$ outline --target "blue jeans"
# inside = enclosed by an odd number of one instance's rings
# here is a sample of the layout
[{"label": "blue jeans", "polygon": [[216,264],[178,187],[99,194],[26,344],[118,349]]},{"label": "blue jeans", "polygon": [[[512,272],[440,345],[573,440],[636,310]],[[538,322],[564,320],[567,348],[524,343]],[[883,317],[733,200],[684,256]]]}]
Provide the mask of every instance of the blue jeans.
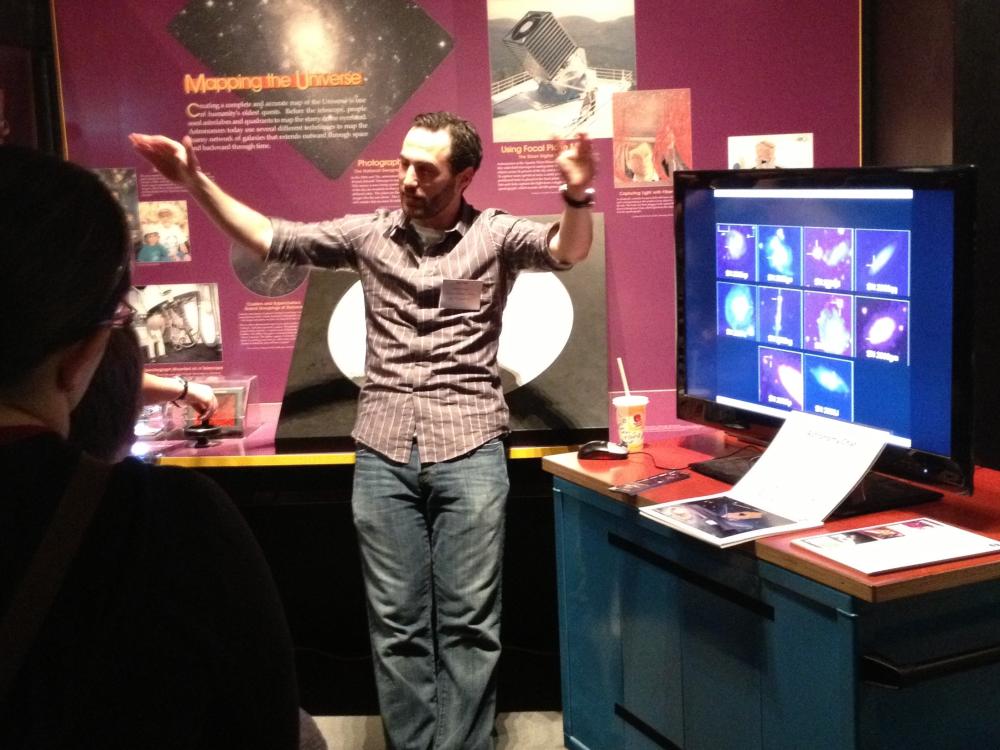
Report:
[{"label": "blue jeans", "polygon": [[477,750],[491,748],[495,714],[496,668],[500,651],[501,578],[506,500],[509,486],[504,445],[495,439],[472,452],[448,462],[421,464],[415,443],[408,464],[399,464],[361,446],[357,451],[352,506],[361,551],[377,689],[387,739],[393,750]]}]

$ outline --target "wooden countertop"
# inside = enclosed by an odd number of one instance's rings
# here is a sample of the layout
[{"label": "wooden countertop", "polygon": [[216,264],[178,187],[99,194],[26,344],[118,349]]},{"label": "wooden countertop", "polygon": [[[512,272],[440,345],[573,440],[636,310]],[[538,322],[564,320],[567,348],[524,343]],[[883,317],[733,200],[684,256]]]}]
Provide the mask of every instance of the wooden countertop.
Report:
[{"label": "wooden countertop", "polygon": [[[883,602],[1000,578],[1000,553],[939,563],[926,566],[869,576],[792,544],[796,538],[912,519],[925,516],[1000,540],[1000,472],[978,467],[974,476],[975,493],[970,496],[947,493],[941,501],[828,522],[822,527],[759,539],[751,543],[756,557],[868,602]],[[688,479],[655,488],[634,499],[608,490],[612,486],[642,479],[669,468],[682,468],[690,463],[721,454],[725,449],[722,437],[703,434],[657,442],[647,446],[646,452],[633,454],[622,460],[579,460],[575,452],[543,457],[542,466],[549,473],[618,501],[642,506],[724,491],[728,485],[693,472]]]},{"label": "wooden countertop", "polygon": [[[157,464],[201,468],[304,466],[331,465],[352,465],[355,459],[354,451],[277,453],[275,449],[275,434],[280,408],[278,403],[264,403],[252,406],[252,417],[249,421],[254,426],[245,437],[213,440],[207,447],[196,448],[191,439],[179,439],[137,442],[143,452],[154,457]],[[508,449],[509,459],[539,458],[547,455],[567,452],[571,446],[513,446]]]}]

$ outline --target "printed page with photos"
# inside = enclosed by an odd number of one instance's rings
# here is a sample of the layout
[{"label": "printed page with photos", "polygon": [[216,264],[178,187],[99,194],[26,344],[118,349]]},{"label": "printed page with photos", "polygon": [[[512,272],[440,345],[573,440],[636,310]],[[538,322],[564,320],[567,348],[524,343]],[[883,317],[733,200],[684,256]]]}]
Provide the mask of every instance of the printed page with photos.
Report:
[{"label": "printed page with photos", "polygon": [[950,560],[1000,552],[1000,541],[928,518],[924,517],[909,520],[796,539],[794,544],[869,575]]},{"label": "printed page with photos", "polygon": [[797,412],[791,412],[772,442],[743,478],[727,492],[645,507],[639,511],[648,518],[720,547],[725,547],[762,537],[821,525],[870,469],[886,444],[887,432]]}]

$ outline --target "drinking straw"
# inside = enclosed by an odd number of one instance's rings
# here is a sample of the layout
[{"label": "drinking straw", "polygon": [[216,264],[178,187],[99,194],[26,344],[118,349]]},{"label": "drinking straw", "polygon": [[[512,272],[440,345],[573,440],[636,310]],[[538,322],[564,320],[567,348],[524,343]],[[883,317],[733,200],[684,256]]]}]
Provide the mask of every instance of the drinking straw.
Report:
[{"label": "drinking straw", "polygon": [[621,357],[617,357],[617,362],[621,378],[622,383],[626,397],[630,397],[630,391],[624,368],[623,363]]}]

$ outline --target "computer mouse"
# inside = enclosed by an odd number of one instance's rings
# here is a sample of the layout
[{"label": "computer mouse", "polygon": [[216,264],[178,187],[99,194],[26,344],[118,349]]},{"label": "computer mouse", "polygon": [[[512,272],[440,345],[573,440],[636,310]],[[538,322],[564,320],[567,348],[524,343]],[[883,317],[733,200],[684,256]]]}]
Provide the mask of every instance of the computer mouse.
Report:
[{"label": "computer mouse", "polygon": [[611,442],[604,440],[594,440],[581,445],[578,451],[578,459],[625,459],[628,455],[628,449],[624,444]]}]

